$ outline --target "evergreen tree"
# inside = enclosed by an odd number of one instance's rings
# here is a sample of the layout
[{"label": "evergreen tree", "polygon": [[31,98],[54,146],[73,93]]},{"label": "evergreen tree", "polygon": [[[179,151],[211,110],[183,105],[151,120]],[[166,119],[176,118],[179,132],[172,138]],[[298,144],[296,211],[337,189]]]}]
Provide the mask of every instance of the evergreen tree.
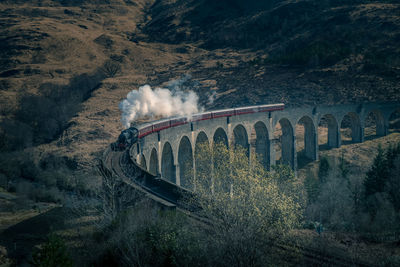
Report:
[{"label": "evergreen tree", "polygon": [[348,177],[349,171],[350,171],[348,167],[348,163],[344,158],[344,153],[343,150],[340,158],[339,167],[338,165],[340,172],[341,176],[346,179],[348,178],[347,175]]},{"label": "evergreen tree", "polygon": [[51,234],[48,238],[47,242],[39,249],[33,253],[33,261],[31,262],[33,266],[44,267],[49,267],[64,266],[66,267],[73,266],[73,262],[67,251],[67,248],[64,241],[59,237],[53,234]]},{"label": "evergreen tree", "polygon": [[398,146],[390,146],[387,151],[386,154],[387,166],[389,169],[390,170],[394,169],[394,162],[397,156],[400,155],[400,143],[396,145]]},{"label": "evergreen tree", "polygon": [[319,164],[319,165],[318,175],[320,182],[325,182],[325,181],[330,169],[330,165],[327,158],[325,157],[321,157]]},{"label": "evergreen tree", "polygon": [[371,168],[367,173],[364,183],[365,193],[365,198],[378,192],[383,192],[385,183],[389,176],[389,172],[387,164],[387,160],[383,150],[380,145],[378,148],[378,154],[375,158],[373,164]]},{"label": "evergreen tree", "polygon": [[304,185],[307,192],[308,200],[309,203],[313,203],[317,200],[320,190],[320,184],[318,180],[310,175],[307,175],[306,179],[305,177]]},{"label": "evergreen tree", "polygon": [[389,198],[395,209],[395,210],[400,212],[400,155],[398,155],[393,161],[393,167],[390,171],[390,175],[385,187],[385,191],[388,192]]}]

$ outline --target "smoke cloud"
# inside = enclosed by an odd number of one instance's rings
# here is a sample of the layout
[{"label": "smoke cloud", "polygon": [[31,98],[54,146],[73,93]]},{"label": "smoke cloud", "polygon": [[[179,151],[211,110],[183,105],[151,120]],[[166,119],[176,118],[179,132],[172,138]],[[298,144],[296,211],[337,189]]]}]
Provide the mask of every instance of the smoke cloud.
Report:
[{"label": "smoke cloud", "polygon": [[180,85],[188,79],[190,79],[190,76],[186,76],[180,80],[175,80],[166,85],[171,89],[163,88],[157,88],[153,89],[148,85],[141,86],[138,90],[133,90],[127,94],[127,98],[120,102],[119,108],[122,112],[121,120],[125,128],[129,127],[131,122],[135,121],[135,120],[147,117],[158,117],[156,116],[167,117],[176,115],[183,116],[189,116],[200,111],[198,103],[199,98],[196,93],[190,90],[184,92],[180,89]]}]

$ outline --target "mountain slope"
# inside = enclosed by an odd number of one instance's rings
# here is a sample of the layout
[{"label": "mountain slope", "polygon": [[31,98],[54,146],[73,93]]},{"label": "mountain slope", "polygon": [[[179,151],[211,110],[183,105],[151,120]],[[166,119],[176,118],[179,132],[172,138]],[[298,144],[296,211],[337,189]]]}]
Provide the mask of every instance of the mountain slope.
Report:
[{"label": "mountain slope", "polygon": [[[400,76],[400,49],[398,45],[400,38],[400,5],[395,1],[328,1],[270,1],[266,3],[258,1],[190,1],[157,1],[150,10],[152,19],[142,29],[147,35],[145,40],[175,44],[180,43],[195,43],[201,47],[214,51],[220,50],[220,63],[229,58],[228,51],[233,50],[248,54],[247,62],[239,62],[239,67],[228,70],[232,78],[231,83],[227,77],[221,84],[225,90],[234,89],[241,83],[248,85],[250,98],[255,98],[259,102],[280,100],[270,95],[285,95],[281,100],[290,105],[298,105],[295,100],[300,96],[302,89],[307,89],[307,94],[302,96],[305,103],[334,103],[341,102],[398,100],[400,95],[398,83]],[[216,74],[224,76],[225,68],[218,68]],[[264,92],[268,93],[267,98],[257,98]],[[268,94],[271,87],[277,89]]]},{"label": "mountain slope", "polygon": [[297,106],[366,101],[400,101],[400,95],[400,14],[400,4],[396,1],[327,1],[305,0],[244,1],[178,0],[159,1],[151,0],[73,0],[33,0],[29,1],[1,1],[0,6],[0,121],[1,151],[7,151],[41,145],[40,151],[50,151],[89,162],[109,143],[115,138],[122,127],[119,118],[118,103],[129,91],[147,83],[153,86],[160,86],[187,73],[192,75],[191,87],[199,94],[201,105],[207,109],[273,102],[283,102],[289,106]]}]

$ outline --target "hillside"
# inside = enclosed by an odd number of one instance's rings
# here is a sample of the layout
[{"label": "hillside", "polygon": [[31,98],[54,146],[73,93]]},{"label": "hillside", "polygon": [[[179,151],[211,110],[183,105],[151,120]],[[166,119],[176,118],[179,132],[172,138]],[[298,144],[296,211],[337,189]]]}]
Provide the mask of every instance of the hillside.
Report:
[{"label": "hillside", "polygon": [[160,86],[185,74],[192,76],[189,86],[199,94],[201,104],[206,108],[212,108],[272,102],[283,102],[290,106],[366,101],[399,101],[400,57],[398,44],[400,37],[400,5],[395,1],[322,1],[269,1],[265,4],[258,1],[208,1],[101,0],[93,1],[32,0],[28,1],[1,1],[0,6],[1,13],[0,116],[1,149],[7,152],[36,146],[35,151],[55,153],[72,159],[86,166],[114,139],[122,128],[118,103],[129,91],[147,83],[153,86]]},{"label": "hillside", "polygon": [[[75,252],[88,261],[100,255],[89,255],[84,239],[99,243],[92,226],[90,220],[95,220],[92,215],[76,218],[64,210],[74,196],[94,197],[102,183],[95,167],[105,148],[116,139],[122,129],[121,114],[118,105],[128,92],[146,84],[157,87],[185,77],[184,90],[191,89],[197,93],[202,107],[210,109],[265,103],[283,102],[288,106],[300,106],[371,101],[400,101],[400,4],[398,0],[217,0],[0,0],[0,236],[0,265],[23,262],[28,259],[34,246],[43,242],[48,233],[58,229],[80,249]],[[351,165],[350,174],[362,179],[372,163],[379,144],[386,148],[397,143],[400,139],[398,132],[387,136],[370,140],[360,144],[346,144],[337,149],[320,151],[320,156],[335,162],[340,155]],[[360,249],[373,262],[398,254],[398,243],[371,245],[382,246],[372,254],[368,244],[345,236],[336,241],[347,251]],[[312,162],[298,172],[299,177],[318,177],[318,162]],[[307,229],[304,233],[307,237],[322,239]],[[320,127],[320,139],[327,138],[327,131]],[[62,220],[72,221],[67,227]],[[398,128],[399,118],[393,126]]]},{"label": "hillside", "polygon": [[[399,49],[396,45],[399,41],[399,6],[396,2],[366,1],[338,1],[269,1],[265,4],[258,1],[161,1],[157,2],[151,10],[152,20],[146,24],[143,30],[147,35],[147,40],[174,44],[187,43],[195,43],[208,50],[219,50],[219,67],[214,76],[221,91],[235,90],[228,95],[236,105],[242,102],[255,103],[265,101],[283,101],[290,105],[296,105],[361,101],[393,100],[398,99],[399,91],[397,84],[399,77]],[[227,61],[227,51],[253,52],[244,59],[236,61],[237,66],[232,66]],[[236,96],[242,96],[245,91],[245,99],[236,99]],[[205,75],[206,69],[202,68],[199,75]],[[303,95],[300,88],[307,89],[307,94]],[[304,103],[296,103],[299,96]]]}]

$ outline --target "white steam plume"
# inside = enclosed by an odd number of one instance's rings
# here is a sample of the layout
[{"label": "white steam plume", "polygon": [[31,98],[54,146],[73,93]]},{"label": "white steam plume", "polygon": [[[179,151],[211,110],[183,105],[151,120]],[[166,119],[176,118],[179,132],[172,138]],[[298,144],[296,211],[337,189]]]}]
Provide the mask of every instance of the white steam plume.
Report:
[{"label": "white steam plume", "polygon": [[141,118],[158,116],[167,117],[176,115],[185,116],[189,116],[194,113],[199,112],[198,101],[198,97],[196,93],[192,91],[183,92],[179,89],[173,88],[173,90],[158,88],[153,89],[148,85],[143,85],[137,90],[133,90],[127,94],[127,98],[120,102],[119,107],[122,112],[122,116],[121,120],[125,128],[129,128],[131,122]]}]

